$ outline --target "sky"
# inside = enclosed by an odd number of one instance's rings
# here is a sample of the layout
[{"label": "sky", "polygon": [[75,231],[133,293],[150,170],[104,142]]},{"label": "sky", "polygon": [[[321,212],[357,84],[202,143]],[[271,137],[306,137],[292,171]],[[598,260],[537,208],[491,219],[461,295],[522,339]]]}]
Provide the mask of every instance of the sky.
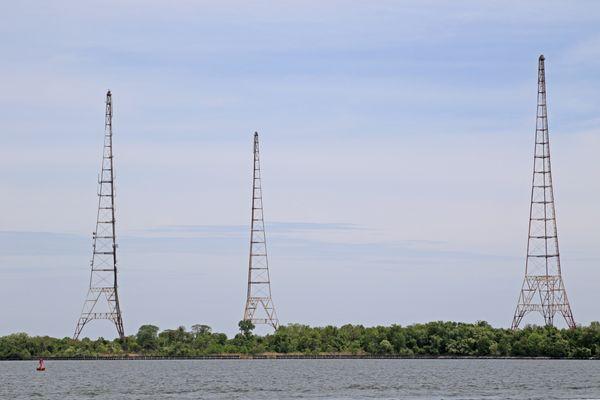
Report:
[{"label": "sky", "polygon": [[[545,54],[554,185],[564,281],[577,323],[599,320],[599,208],[600,109],[596,100],[600,87],[600,4],[592,1],[380,1],[374,2],[318,1],[141,1],[36,1],[4,2],[0,16],[0,296],[0,335],[18,332],[71,337],[86,294],[97,203],[96,182],[100,165],[106,89],[113,91],[120,296],[126,334],[135,334],[140,325],[150,323],[165,329],[202,323],[229,334],[235,333],[245,304],[249,232],[253,131],[260,132],[264,202],[273,299],[282,324],[409,324],[435,320],[484,321],[509,328],[523,278],[533,159],[538,55]],[[116,329],[104,320],[86,325],[84,336],[115,337]],[[523,322],[540,323],[541,319],[532,314]]]}]

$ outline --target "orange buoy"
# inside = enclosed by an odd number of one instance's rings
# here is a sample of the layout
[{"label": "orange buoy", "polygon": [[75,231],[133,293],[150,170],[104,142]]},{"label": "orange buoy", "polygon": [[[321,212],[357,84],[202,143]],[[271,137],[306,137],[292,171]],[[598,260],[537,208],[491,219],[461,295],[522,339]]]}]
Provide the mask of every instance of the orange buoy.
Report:
[{"label": "orange buoy", "polygon": [[40,357],[38,367],[35,369],[38,371],[45,371],[45,364],[43,359],[41,358]]}]

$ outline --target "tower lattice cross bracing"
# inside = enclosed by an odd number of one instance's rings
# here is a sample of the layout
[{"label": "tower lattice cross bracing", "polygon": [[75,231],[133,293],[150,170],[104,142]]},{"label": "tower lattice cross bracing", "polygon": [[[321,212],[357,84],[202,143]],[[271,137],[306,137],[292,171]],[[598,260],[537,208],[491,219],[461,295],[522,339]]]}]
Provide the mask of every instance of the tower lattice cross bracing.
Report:
[{"label": "tower lattice cross bracing", "polygon": [[279,324],[271,294],[270,277],[268,264],[266,240],[263,212],[261,170],[260,166],[259,139],[258,133],[254,133],[254,145],[252,205],[252,211],[250,237],[250,246],[247,297],[243,319],[248,320],[255,324],[269,324],[276,330]]},{"label": "tower lattice cross bracing", "polygon": [[534,160],[533,181],[532,185],[528,239],[525,276],[513,320],[512,329],[517,329],[525,315],[533,311],[541,313],[547,325],[554,325],[554,318],[557,313],[563,316],[568,326],[572,329],[576,326],[562,279],[551,168],[546,93],[545,68],[545,59],[543,55],[539,57],[537,109]]},{"label": "tower lattice cross bracing", "polygon": [[91,272],[88,292],[74,334],[74,339],[78,338],[86,324],[92,320],[103,319],[112,321],[115,325],[120,339],[124,338],[124,330],[117,289],[117,251],[115,225],[115,193],[113,159],[113,142],[112,119],[113,113],[111,92],[108,90],[106,97],[105,128],[103,154],[98,186],[98,207],[96,229],[93,235],[93,251],[91,263]]}]

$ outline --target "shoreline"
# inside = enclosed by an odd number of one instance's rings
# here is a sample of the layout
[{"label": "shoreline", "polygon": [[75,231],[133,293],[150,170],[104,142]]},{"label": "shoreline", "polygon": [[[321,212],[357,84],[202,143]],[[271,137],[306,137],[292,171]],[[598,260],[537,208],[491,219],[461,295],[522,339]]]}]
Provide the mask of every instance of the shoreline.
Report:
[{"label": "shoreline", "polygon": [[[101,356],[61,357],[43,357],[45,361],[145,361],[152,360],[156,361],[167,360],[245,360],[249,361],[258,360],[587,360],[591,361],[600,359],[591,357],[590,358],[528,357],[475,356],[420,356],[366,355],[289,355],[282,354],[272,355],[249,355],[235,354],[233,355],[218,355],[196,356]],[[32,357],[27,359],[9,358],[11,359],[0,359],[0,361],[36,361],[41,357]]]}]

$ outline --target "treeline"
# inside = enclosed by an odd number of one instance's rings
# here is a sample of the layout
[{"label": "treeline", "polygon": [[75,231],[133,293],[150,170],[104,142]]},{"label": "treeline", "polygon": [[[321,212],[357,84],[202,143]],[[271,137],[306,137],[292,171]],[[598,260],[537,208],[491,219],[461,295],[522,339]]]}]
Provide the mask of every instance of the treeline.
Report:
[{"label": "treeline", "polygon": [[224,333],[214,333],[207,325],[193,325],[189,331],[182,327],[160,331],[155,325],[142,325],[136,335],[127,336],[124,340],[88,339],[74,340],[70,338],[32,337],[22,333],[0,337],[0,359],[29,359],[35,357],[89,357],[141,355],[153,356],[185,357],[234,354],[261,354],[270,353],[314,355],[323,354],[342,354],[415,357],[423,356],[519,357],[600,358],[600,322],[593,322],[588,326],[562,330],[552,327],[529,326],[516,331],[494,328],[484,321],[473,324],[450,322],[433,322],[403,327],[399,325],[370,327],[355,325],[316,327],[294,324],[280,327],[275,333],[263,336],[253,334],[254,326],[247,321],[240,321],[240,332],[230,339]]}]

